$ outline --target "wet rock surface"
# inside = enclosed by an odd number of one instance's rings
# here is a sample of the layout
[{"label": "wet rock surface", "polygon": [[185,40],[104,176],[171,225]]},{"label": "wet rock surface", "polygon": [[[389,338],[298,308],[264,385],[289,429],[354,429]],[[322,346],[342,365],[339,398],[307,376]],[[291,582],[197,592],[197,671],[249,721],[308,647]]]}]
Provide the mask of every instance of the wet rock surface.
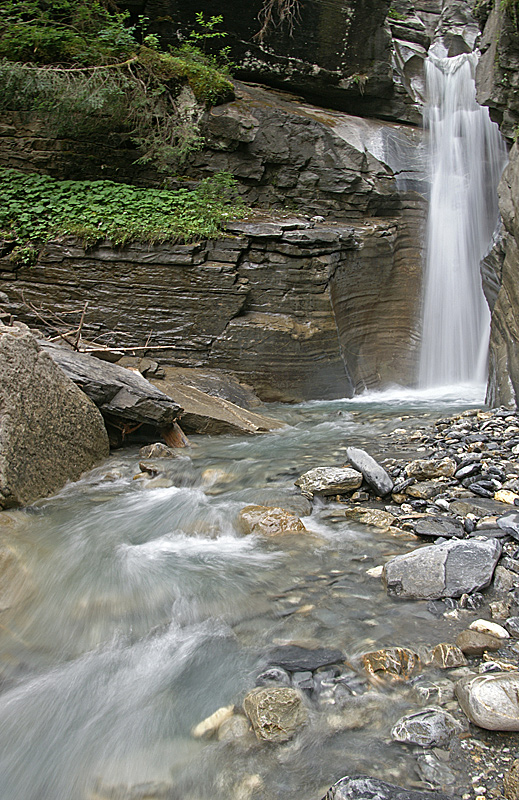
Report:
[{"label": "wet rock surface", "polygon": [[322,800],[435,800],[448,800],[448,796],[438,792],[410,790],[385,782],[376,778],[355,775],[350,777],[345,777],[332,786]]},{"label": "wet rock surface", "polygon": [[470,720],[477,725],[490,730],[507,731],[519,731],[519,675],[516,671],[503,673],[497,672],[464,679],[456,685],[456,693],[462,709]]},{"label": "wet rock surface", "polygon": [[285,742],[292,738],[295,734],[307,721],[307,713],[304,707],[300,693],[293,688],[264,688],[258,687],[247,694],[243,703],[244,710],[251,723],[257,738],[263,740],[271,742]]},{"label": "wet rock surface", "polygon": [[0,326],[0,508],[27,505],[60,489],[69,481],[78,480],[81,474],[106,458],[109,453],[108,438],[101,415],[91,400],[73,383],[40,346],[25,326]]}]

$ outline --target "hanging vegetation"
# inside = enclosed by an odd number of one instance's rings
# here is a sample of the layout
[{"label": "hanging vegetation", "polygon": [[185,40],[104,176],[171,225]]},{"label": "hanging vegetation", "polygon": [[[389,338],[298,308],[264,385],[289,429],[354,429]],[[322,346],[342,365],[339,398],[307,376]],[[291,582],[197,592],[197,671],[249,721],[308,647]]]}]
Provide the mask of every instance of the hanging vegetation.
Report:
[{"label": "hanging vegetation", "polygon": [[44,0],[10,0],[0,11],[0,108],[28,118],[34,115],[44,117],[49,134],[57,137],[101,135],[114,138],[127,137],[139,148],[138,163],[152,162],[159,170],[173,171],[202,143],[198,123],[205,105],[220,102],[233,97],[233,88],[228,78],[228,67],[216,58],[205,54],[197,45],[204,37],[217,35],[213,28],[222,18],[197,19],[199,30],[193,32],[193,39],[170,53],[159,52],[157,36],[144,36],[144,45],[137,43],[135,27],[126,27],[128,15],[98,2],[61,0],[49,3]]},{"label": "hanging vegetation", "polygon": [[261,42],[270,29],[286,24],[291,36],[295,25],[300,13],[300,7],[302,0],[263,0],[263,4],[258,17],[261,27],[257,34],[253,37]]}]

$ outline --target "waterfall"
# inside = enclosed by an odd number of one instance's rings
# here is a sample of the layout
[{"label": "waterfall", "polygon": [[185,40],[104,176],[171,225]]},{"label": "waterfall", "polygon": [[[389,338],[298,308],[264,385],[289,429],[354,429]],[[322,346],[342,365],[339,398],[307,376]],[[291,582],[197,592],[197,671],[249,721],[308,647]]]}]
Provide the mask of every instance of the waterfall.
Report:
[{"label": "waterfall", "polygon": [[430,133],[430,163],[431,171],[430,204],[427,234],[423,316],[423,327],[419,382],[422,388],[463,383],[485,383],[490,314],[482,291],[479,264],[487,251],[499,218],[497,200],[497,185],[506,160],[506,149],[498,128],[489,118],[488,109],[477,104],[474,75],[478,54],[472,53],[449,58],[429,57],[426,63],[428,99],[425,121]]}]

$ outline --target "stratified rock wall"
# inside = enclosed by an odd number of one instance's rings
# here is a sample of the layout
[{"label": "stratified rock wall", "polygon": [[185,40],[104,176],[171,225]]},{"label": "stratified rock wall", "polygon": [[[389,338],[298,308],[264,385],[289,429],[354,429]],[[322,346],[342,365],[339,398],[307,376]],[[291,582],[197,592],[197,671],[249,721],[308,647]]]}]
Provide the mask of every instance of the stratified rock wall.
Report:
[{"label": "stratified rock wall", "polygon": [[267,217],[267,221],[236,223],[231,227],[232,238],[189,245],[131,245],[115,250],[107,242],[87,251],[72,239],[47,244],[37,265],[14,270],[6,257],[0,260],[0,287],[10,296],[12,313],[31,324],[42,324],[38,316],[50,308],[59,317],[90,302],[83,332],[85,338],[144,346],[150,336],[152,345],[161,345],[155,356],[165,363],[195,367],[209,367],[233,372],[242,380],[251,384],[263,399],[288,401],[346,396],[372,382],[377,375],[383,383],[400,380],[400,371],[413,365],[416,297],[420,284],[417,274],[420,259],[415,247],[416,219],[411,204],[398,223],[373,219],[364,224],[309,222],[307,218]]}]

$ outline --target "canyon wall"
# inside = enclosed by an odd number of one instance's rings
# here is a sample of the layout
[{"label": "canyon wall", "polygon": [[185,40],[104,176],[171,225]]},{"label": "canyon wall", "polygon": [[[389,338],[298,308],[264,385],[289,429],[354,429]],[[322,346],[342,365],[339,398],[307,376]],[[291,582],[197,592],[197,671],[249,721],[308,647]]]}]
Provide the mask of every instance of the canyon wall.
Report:
[{"label": "canyon wall", "polygon": [[[519,406],[519,354],[517,350],[519,335],[519,158],[518,148],[515,143],[510,151],[510,161],[504,171],[499,188],[499,203],[502,220],[501,230],[496,234],[493,248],[484,261],[482,271],[484,288],[492,313],[489,359],[489,376],[487,400],[491,405]],[[481,22],[485,23],[481,44],[482,55],[477,70],[478,101],[489,107],[491,116],[500,126],[502,132],[510,140],[516,139],[519,123],[519,25],[515,14],[506,12],[497,4],[487,2],[480,5]]]}]

